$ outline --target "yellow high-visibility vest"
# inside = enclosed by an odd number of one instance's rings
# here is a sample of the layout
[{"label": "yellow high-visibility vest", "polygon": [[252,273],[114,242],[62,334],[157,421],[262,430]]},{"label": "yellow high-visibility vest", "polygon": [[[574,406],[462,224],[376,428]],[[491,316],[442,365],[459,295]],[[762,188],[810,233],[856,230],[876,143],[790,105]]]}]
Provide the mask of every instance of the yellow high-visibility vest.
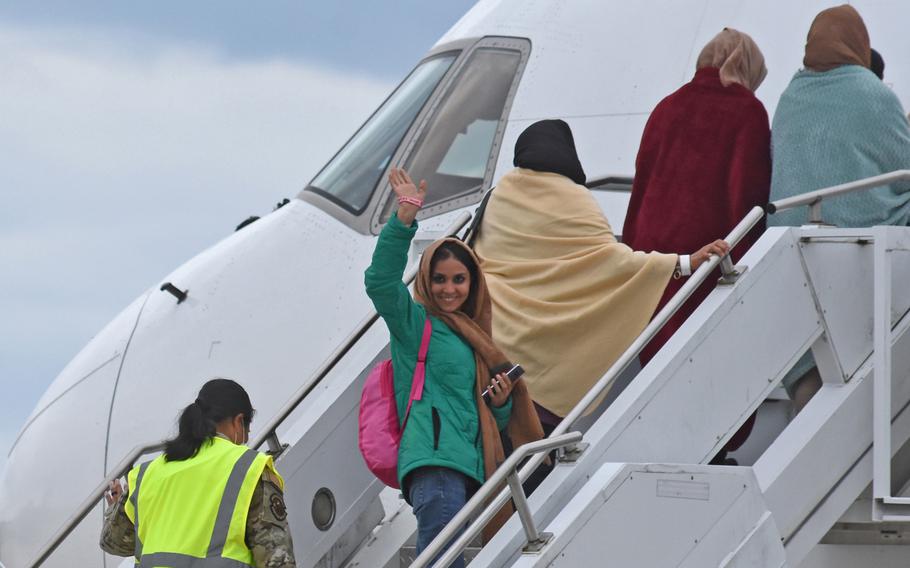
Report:
[{"label": "yellow high-visibility vest", "polygon": [[283,481],[276,471],[271,457],[216,436],[203,444],[196,456],[182,461],[165,461],[163,455],[132,468],[128,476],[129,497],[124,510],[136,528],[136,563],[141,568],[236,568],[253,566],[253,556],[245,542],[247,516],[254,490],[266,467],[273,472],[283,488]]}]

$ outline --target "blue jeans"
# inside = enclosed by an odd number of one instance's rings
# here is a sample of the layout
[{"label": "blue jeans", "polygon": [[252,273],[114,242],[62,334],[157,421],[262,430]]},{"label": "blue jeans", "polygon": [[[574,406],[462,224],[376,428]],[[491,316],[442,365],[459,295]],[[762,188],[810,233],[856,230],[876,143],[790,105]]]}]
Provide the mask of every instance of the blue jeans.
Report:
[{"label": "blue jeans", "polygon": [[[449,468],[430,466],[416,469],[409,476],[409,500],[417,519],[418,529],[415,553],[420,554],[442,530],[445,526],[461,509],[467,501],[467,479],[465,475]],[[464,556],[459,556],[450,566],[454,568],[464,568]]]}]

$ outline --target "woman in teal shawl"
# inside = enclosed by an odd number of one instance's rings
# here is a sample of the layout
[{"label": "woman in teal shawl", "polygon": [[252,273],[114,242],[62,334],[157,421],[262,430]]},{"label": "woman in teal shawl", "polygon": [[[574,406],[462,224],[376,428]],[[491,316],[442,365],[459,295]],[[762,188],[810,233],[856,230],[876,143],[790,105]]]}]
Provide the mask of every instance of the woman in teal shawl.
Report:
[{"label": "woman in teal shawl", "polygon": [[[815,18],[808,34],[803,69],[796,73],[781,97],[772,122],[772,178],[770,195],[772,201],[901,169],[910,169],[910,127],[898,97],[870,70],[871,54],[868,32],[859,13],[848,4],[822,11]],[[877,225],[907,225],[910,220],[910,183],[902,182],[837,197],[823,202],[821,215],[824,222],[842,227],[867,227]],[[798,412],[821,386],[821,380],[808,352],[783,380]],[[794,226],[808,223],[807,209],[797,208],[770,215],[768,226]]]},{"label": "woman in teal shawl", "polygon": [[[776,200],[831,186],[910,167],[910,127],[898,97],[870,71],[871,53],[868,32],[858,12],[851,6],[844,5],[822,11],[815,19],[808,34],[803,70],[796,73],[780,99],[772,122],[772,143],[773,153],[771,199]],[[843,227],[867,227],[877,225],[907,225],[910,220],[910,183],[898,183],[864,192],[853,193],[822,202],[822,217],[825,222]],[[806,208],[796,208],[770,216],[767,223],[772,226],[792,226],[805,224],[808,218]]]}]

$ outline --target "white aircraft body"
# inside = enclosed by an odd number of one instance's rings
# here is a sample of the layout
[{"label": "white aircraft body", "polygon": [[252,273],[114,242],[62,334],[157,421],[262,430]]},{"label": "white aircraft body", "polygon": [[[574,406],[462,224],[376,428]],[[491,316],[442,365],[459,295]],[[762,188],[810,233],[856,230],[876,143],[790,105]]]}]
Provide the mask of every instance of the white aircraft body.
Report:
[{"label": "white aircraft body", "polygon": [[[778,98],[801,62],[807,30],[815,14],[831,4],[819,1],[611,0],[482,0],[446,33],[355,135],[291,203],[221,241],[161,279],[123,311],[67,365],[40,400],[13,445],[0,486],[0,563],[7,568],[26,567],[96,485],[136,446],[172,436],[177,414],[209,377],[231,377],[246,387],[257,410],[253,438],[360,324],[373,309],[363,290],[363,274],[394,201],[385,175],[395,165],[429,181],[429,199],[421,214],[413,257],[466,211],[472,211],[485,193],[512,165],[512,149],[518,135],[537,119],[561,118],[570,123],[589,183],[617,234],[621,232],[638,143],[649,113],[660,100],[692,78],[699,49],[725,26],[748,32],[764,52],[770,74],[757,93],[772,116]],[[362,372],[387,347],[388,334],[381,322],[371,326],[337,367],[316,385],[277,433],[290,446],[277,464],[288,480],[288,498],[299,566],[364,566],[390,566],[380,552],[365,552],[365,540],[394,504],[376,512],[377,485],[359,460],[351,430]],[[910,34],[906,33],[910,4],[902,0],[854,1],[869,29],[873,44],[887,60],[886,80],[906,106],[910,101]],[[100,503],[43,565],[47,566],[120,567],[122,559],[103,555],[97,544],[102,518]],[[311,517],[312,496],[321,487],[331,488],[338,511],[332,526],[319,531]],[[653,519],[660,531],[628,543],[632,550],[660,547],[660,537],[681,529]],[[483,566],[525,565],[514,547],[507,556],[479,556]],[[615,504],[609,527],[635,516],[633,498],[627,505]],[[549,517],[571,534],[585,535],[581,526],[560,518],[558,508]],[[618,468],[590,471],[590,477],[615,485]],[[680,330],[678,343],[707,333],[694,323]],[[713,439],[697,456],[681,463],[698,464],[719,441]],[[187,294],[183,302],[160,287],[166,281]],[[511,546],[522,532],[514,527],[501,538]],[[692,476],[711,476],[706,466],[693,466]],[[748,469],[742,486],[759,491]],[[751,332],[761,338],[767,333],[758,325]],[[747,416],[760,401],[736,413]],[[793,351],[804,350],[813,342],[802,341]]]}]

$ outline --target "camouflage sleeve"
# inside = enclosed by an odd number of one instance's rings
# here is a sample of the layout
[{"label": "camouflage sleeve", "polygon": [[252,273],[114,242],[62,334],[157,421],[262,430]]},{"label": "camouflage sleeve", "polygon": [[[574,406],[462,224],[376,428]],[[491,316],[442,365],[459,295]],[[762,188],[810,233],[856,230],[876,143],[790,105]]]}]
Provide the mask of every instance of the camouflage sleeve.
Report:
[{"label": "camouflage sleeve", "polygon": [[291,537],[287,521],[287,514],[282,491],[272,474],[266,470],[254,491],[247,520],[246,535],[246,542],[253,554],[255,566],[259,568],[295,568],[296,564]]},{"label": "camouflage sleeve", "polygon": [[127,557],[135,554],[135,527],[124,511],[126,495],[117,504],[107,507],[104,514],[104,519],[99,546],[106,552],[113,555]]}]

